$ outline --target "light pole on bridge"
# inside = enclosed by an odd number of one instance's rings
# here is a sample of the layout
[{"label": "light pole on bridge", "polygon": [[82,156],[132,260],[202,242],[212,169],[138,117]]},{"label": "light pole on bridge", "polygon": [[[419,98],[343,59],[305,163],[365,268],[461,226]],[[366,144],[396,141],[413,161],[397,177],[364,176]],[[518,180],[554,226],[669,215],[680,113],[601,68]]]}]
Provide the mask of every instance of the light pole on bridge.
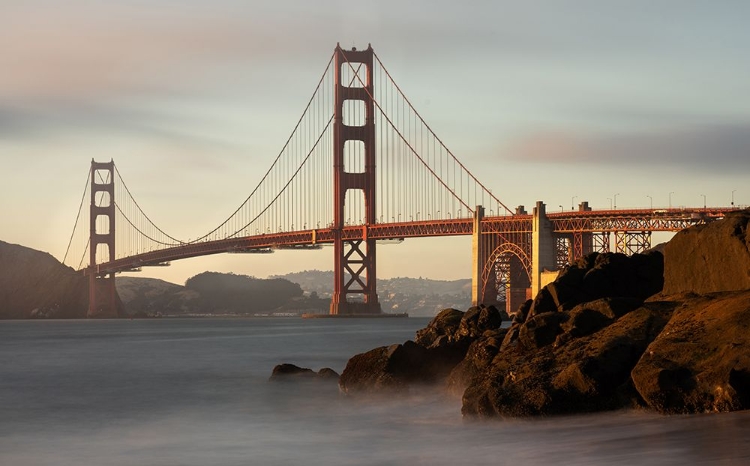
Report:
[{"label": "light pole on bridge", "polygon": [[617,196],[621,194],[620,193],[616,193],[615,195],[614,193],[614,200],[613,207],[616,211],[617,207],[616,204]]},{"label": "light pole on bridge", "polygon": [[564,212],[564,207],[561,205],[559,205],[559,206],[561,210],[561,212]]},{"label": "light pole on bridge", "polygon": [[705,211],[706,207],[706,195],[704,194],[699,195],[703,197],[703,205],[704,203],[703,207]]},{"label": "light pole on bridge", "polygon": [[575,207],[575,199],[579,196],[573,196],[571,199],[571,210],[575,210],[574,205]]},{"label": "light pole on bridge", "polygon": [[648,195],[646,195],[647,199],[648,197],[650,201],[650,209],[653,209],[653,200],[652,196]]}]

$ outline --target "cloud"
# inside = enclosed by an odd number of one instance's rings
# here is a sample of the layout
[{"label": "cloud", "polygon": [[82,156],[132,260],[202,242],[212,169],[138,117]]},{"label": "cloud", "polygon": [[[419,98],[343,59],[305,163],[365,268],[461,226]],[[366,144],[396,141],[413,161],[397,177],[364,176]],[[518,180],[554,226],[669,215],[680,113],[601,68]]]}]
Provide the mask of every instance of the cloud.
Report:
[{"label": "cloud", "polygon": [[567,132],[540,132],[519,138],[501,149],[504,159],[528,163],[541,163],[575,165],[611,165],[669,168],[679,171],[704,171],[716,173],[750,169],[750,124],[739,124],[690,125],[678,129],[649,132],[632,132],[625,134],[609,134],[588,136]]}]

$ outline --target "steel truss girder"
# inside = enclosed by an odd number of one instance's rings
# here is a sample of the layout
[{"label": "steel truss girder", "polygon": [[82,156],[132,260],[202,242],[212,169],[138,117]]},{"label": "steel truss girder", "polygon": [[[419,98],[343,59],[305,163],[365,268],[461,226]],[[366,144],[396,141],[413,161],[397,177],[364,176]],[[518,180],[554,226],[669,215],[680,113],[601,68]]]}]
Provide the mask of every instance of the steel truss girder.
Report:
[{"label": "steel truss girder", "polygon": [[557,235],[555,238],[556,266],[559,270],[560,269],[568,265],[572,262],[573,247],[570,235]]},{"label": "steel truss girder", "polygon": [[[515,256],[520,262],[523,271],[530,283],[531,277],[531,234],[524,232],[512,232],[514,233],[497,234],[497,245],[488,258],[483,267],[481,278],[482,296],[486,295],[487,287],[494,287],[499,301],[503,301],[503,297],[507,297],[507,290],[511,283],[510,270],[511,256]],[[491,235],[494,233],[487,233],[483,231],[482,235]],[[490,282],[494,275],[495,283]]]},{"label": "steel truss girder", "polygon": [[631,232],[623,231],[625,232],[615,232],[616,253],[617,252],[629,255],[642,253],[651,248],[651,231]]}]

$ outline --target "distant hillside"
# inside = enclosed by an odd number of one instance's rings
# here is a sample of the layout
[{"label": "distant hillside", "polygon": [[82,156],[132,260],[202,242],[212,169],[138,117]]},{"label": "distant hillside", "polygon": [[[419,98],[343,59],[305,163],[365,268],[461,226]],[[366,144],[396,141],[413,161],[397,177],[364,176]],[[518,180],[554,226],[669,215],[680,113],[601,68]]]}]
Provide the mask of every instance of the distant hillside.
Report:
[{"label": "distant hillside", "polygon": [[137,277],[121,276],[116,278],[116,288],[125,308],[125,312],[129,315],[179,314],[188,313],[193,309],[189,302],[197,297],[197,293],[191,293],[182,286],[157,279]]},{"label": "distant hillside", "polygon": [[318,310],[318,307],[327,308],[327,302],[322,303],[315,297],[304,297],[300,286],[285,279],[258,279],[250,276],[212,272],[204,272],[188,279],[184,286],[150,278],[122,277],[117,279],[117,290],[129,315],[243,315],[266,314],[277,312],[293,313]]},{"label": "distant hillside", "polygon": [[[390,279],[378,279],[377,285],[379,292],[436,295],[454,295],[471,294],[471,279],[447,280],[438,280],[422,278],[397,277]],[[283,278],[298,284],[307,292],[315,291],[322,296],[326,295],[330,296],[333,280],[333,271],[307,270],[305,271],[273,276],[270,278]]]},{"label": "distant hillside", "polygon": [[63,265],[50,254],[25,247],[0,241],[0,319],[45,318],[86,318],[88,303],[88,289],[86,278],[72,269]]},{"label": "distant hillside", "polygon": [[[377,285],[379,299],[384,312],[407,312],[413,316],[434,316],[438,311],[448,307],[460,309],[467,309],[471,303],[471,279],[449,280],[436,280],[421,278],[398,277],[390,279],[378,279]],[[333,278],[333,271],[310,270],[282,275],[273,277],[278,278],[283,278],[299,284],[304,291],[308,293],[314,292],[322,298],[331,298]]]},{"label": "distant hillside", "polygon": [[[279,313],[288,314],[307,312],[329,312],[333,273],[329,271],[307,271],[262,279],[241,275],[206,272],[187,279],[186,287],[151,278],[117,277],[117,290],[128,314],[151,315],[246,315]],[[471,280],[442,281],[419,278],[397,278],[378,281],[378,292],[383,312],[407,312],[413,316],[434,316],[439,310],[449,307],[464,309],[470,305]]]}]

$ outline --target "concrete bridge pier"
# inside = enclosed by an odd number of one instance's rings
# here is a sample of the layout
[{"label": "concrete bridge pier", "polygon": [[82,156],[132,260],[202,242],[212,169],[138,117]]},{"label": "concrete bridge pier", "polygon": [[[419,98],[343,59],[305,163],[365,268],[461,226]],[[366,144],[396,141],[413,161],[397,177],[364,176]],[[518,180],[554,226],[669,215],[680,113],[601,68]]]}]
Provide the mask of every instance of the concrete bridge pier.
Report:
[{"label": "concrete bridge pier", "polygon": [[506,292],[506,311],[509,315],[517,311],[520,306],[528,299],[532,298],[529,280],[526,269],[519,258],[512,254],[509,259],[509,276],[510,282]]},{"label": "concrete bridge pier", "polygon": [[548,218],[546,214],[546,205],[541,201],[537,201],[532,213],[532,250],[531,297],[533,299],[544,285],[542,281],[542,271],[556,271],[556,242],[552,223]]},{"label": "concrete bridge pier", "polygon": [[[491,234],[483,234],[481,223],[484,217],[484,208],[478,205],[475,210],[473,219],[472,250],[472,256],[473,260],[472,269],[472,305],[475,306],[481,304],[493,305],[498,304],[497,297],[497,277],[494,267],[485,270],[485,267],[496,248],[498,243],[497,235]],[[486,277],[482,277],[484,273],[488,273]]]}]

